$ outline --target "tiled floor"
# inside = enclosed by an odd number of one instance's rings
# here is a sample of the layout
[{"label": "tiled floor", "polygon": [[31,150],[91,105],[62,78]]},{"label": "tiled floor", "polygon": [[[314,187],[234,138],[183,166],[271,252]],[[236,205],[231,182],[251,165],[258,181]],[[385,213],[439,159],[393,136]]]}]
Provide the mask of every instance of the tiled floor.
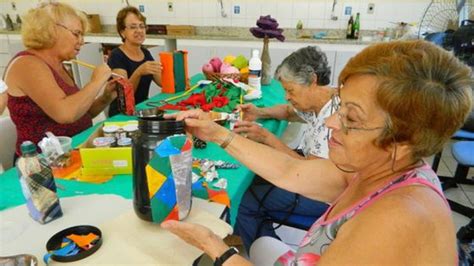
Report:
[{"label": "tiled floor", "polygon": [[[445,191],[445,194],[447,198],[469,207],[474,208],[474,185],[459,185],[459,188],[451,188]],[[451,153],[451,145],[452,141],[450,143],[446,144],[443,151],[441,160],[437,172],[439,176],[453,176],[457,166],[457,162],[453,157]],[[470,220],[469,218],[454,212],[452,213],[455,224],[458,230],[462,226],[466,225]],[[472,178],[474,175],[474,168],[471,168],[467,177]],[[432,163],[432,157],[428,159],[427,158],[427,162]]]}]

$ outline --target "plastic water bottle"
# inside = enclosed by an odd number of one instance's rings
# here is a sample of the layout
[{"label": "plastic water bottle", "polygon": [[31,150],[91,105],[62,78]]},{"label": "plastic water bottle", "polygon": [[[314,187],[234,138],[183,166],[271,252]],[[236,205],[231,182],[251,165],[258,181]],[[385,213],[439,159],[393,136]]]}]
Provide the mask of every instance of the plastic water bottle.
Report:
[{"label": "plastic water bottle", "polygon": [[56,185],[53,177],[51,168],[48,165],[45,159],[39,156],[36,150],[36,145],[30,141],[26,141],[21,144],[22,155],[18,160],[16,165],[19,173],[22,190],[30,216],[39,223],[44,224],[62,216],[62,212],[56,192]]},{"label": "plastic water bottle", "polygon": [[248,85],[258,90],[261,90],[261,79],[262,63],[260,58],[259,51],[258,49],[254,49],[252,52],[252,56],[250,60],[249,61],[249,70]]}]

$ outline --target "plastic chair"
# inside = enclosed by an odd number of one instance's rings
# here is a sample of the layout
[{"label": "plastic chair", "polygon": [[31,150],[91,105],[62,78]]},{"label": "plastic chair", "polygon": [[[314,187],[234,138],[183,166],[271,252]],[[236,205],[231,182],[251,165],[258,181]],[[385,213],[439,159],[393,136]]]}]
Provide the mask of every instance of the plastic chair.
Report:
[{"label": "plastic chair", "polygon": [[[463,129],[459,130],[453,135],[452,139],[457,140],[474,140],[474,132],[466,131],[468,130],[461,130]],[[442,155],[442,151],[440,151],[440,152],[436,154],[433,160],[432,165],[432,169],[436,172],[438,168],[440,160]]]},{"label": "plastic chair", "polygon": [[[455,177],[438,176],[442,182],[443,190],[446,190],[450,188],[456,187],[460,184],[465,184],[474,185],[474,180],[469,178],[468,177],[469,168],[474,166],[474,141],[460,141],[453,144],[451,150],[454,158],[458,163],[454,176]],[[470,207],[465,206],[454,201],[448,199],[451,209],[456,212],[466,216],[470,218],[474,216],[474,209]]]},{"label": "plastic chair", "polygon": [[0,117],[0,141],[1,145],[0,154],[0,163],[3,167],[4,170],[7,170],[13,166],[13,158],[15,151],[15,147],[17,136],[16,131],[16,127],[9,116]]}]

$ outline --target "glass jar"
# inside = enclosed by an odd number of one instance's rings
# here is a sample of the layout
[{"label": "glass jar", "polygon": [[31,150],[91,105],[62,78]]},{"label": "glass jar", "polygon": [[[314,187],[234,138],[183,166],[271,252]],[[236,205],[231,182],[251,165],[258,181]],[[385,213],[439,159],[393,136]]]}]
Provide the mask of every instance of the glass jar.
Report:
[{"label": "glass jar", "polygon": [[104,126],[102,129],[104,138],[105,137],[111,137],[116,138],[116,135],[119,129],[119,127],[115,125],[107,125],[109,126]]},{"label": "glass jar", "polygon": [[123,128],[125,132],[127,138],[133,138],[136,133],[138,130],[138,125],[136,124],[128,124],[124,126],[123,127]]},{"label": "glass jar", "polygon": [[138,131],[132,141],[132,153],[133,175],[133,199],[135,212],[139,218],[148,221],[153,221],[150,204],[148,185],[147,177],[145,168],[148,163],[155,153],[154,151],[161,141],[167,137],[172,135],[184,133],[184,121],[166,120],[161,116],[155,116],[138,116]]}]

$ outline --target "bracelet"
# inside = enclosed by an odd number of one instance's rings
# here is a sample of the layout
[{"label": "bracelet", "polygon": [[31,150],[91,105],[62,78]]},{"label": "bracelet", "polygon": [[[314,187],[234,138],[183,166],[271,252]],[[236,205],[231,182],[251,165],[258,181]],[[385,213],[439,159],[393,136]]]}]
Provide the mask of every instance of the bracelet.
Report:
[{"label": "bracelet", "polygon": [[225,139],[220,145],[220,146],[222,149],[226,149],[226,148],[231,142],[235,136],[235,133],[231,131],[230,131],[228,135],[227,135]]},{"label": "bracelet", "polygon": [[227,260],[231,257],[239,252],[238,249],[232,246],[220,256],[215,259],[214,266],[222,266],[226,260]]}]

